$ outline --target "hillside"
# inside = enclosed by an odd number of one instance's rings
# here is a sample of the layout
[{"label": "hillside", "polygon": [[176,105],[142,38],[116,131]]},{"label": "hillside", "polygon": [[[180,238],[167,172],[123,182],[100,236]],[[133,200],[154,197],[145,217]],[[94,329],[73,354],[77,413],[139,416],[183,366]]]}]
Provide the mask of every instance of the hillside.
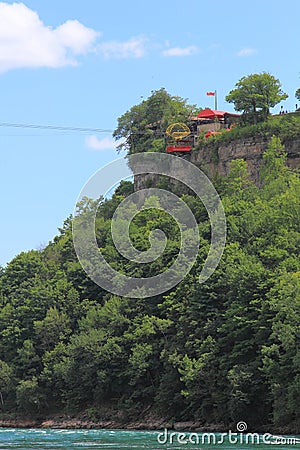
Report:
[{"label": "hillside", "polygon": [[[210,228],[206,212],[201,202],[188,193],[181,196],[193,212],[199,226],[201,248],[195,265],[183,281],[169,292],[152,298],[141,299],[119,298],[104,291],[87,278],[74,253],[70,218],[66,220],[57,237],[42,250],[21,253],[0,271],[0,383],[2,416],[37,417],[45,418],[57,414],[82,414],[94,420],[120,418],[125,423],[150,415],[172,421],[194,421],[204,426],[211,424],[228,425],[244,419],[252,429],[263,425],[296,433],[300,431],[299,412],[300,394],[299,387],[300,239],[299,176],[285,167],[285,155],[278,142],[273,140],[264,155],[259,189],[248,176],[245,162],[241,159],[231,162],[229,174],[219,178],[216,185],[226,212],[228,231],[225,252],[217,269],[206,283],[198,284],[198,276],[209,248]],[[117,205],[134,190],[130,182],[122,182],[111,199],[103,202],[97,213],[96,227],[98,243],[104,255],[116,269],[129,275],[145,277],[162,272],[176,257],[180,246],[176,224],[168,215],[154,208],[141,212],[135,217],[130,230],[133,243],[140,250],[147,250],[149,230],[162,228],[168,236],[168,245],[160,259],[143,265],[127,261],[116,252],[110,234],[110,222]],[[80,206],[83,217],[96,205],[88,202]]]}]

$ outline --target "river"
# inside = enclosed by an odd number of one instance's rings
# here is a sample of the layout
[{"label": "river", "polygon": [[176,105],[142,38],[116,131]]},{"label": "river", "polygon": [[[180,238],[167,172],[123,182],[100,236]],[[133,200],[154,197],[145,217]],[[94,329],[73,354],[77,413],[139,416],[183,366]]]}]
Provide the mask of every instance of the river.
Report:
[{"label": "river", "polygon": [[185,433],[166,431],[159,432],[153,431],[96,430],[70,430],[48,429],[12,429],[0,428],[0,450],[12,449],[27,450],[80,450],[78,449],[87,450],[108,449],[113,450],[150,449],[154,450],[165,449],[193,449],[191,448],[204,449],[217,448],[225,450],[258,448],[262,450],[270,449],[270,445],[275,445],[275,448],[284,450],[291,449],[300,448],[300,438],[296,444],[293,437],[281,437],[279,442],[279,440],[269,435],[250,435],[248,436],[239,434],[225,435],[226,434]]}]

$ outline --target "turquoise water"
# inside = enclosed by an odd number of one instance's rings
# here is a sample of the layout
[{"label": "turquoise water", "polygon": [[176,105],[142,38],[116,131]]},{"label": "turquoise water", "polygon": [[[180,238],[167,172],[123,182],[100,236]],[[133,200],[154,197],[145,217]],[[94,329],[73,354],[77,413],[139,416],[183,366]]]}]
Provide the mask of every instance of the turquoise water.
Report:
[{"label": "turquoise water", "polygon": [[[97,430],[69,430],[47,429],[8,429],[0,428],[0,450],[12,449],[27,450],[79,450],[114,449],[112,450],[135,449],[150,449],[154,450],[165,449],[171,450],[172,449],[193,448],[202,449],[217,448],[225,450],[234,449],[251,449],[255,448],[263,450],[270,449],[270,445],[275,445],[275,448],[284,450],[291,449],[300,448],[300,443],[289,442],[273,444],[266,444],[262,442],[262,436],[260,436],[260,444],[253,445],[251,442],[240,444],[239,438],[233,437],[239,441],[231,443],[228,442],[228,436],[224,438],[224,443],[221,435],[217,433],[216,438],[220,443],[216,445],[208,445],[204,438],[205,445],[202,444],[203,435],[199,433],[185,434],[184,436],[177,432],[172,435],[168,434],[161,433],[160,438],[160,444],[158,441],[158,432],[152,431]],[[179,444],[177,439],[187,442]],[[168,443],[165,442],[167,435]]]}]

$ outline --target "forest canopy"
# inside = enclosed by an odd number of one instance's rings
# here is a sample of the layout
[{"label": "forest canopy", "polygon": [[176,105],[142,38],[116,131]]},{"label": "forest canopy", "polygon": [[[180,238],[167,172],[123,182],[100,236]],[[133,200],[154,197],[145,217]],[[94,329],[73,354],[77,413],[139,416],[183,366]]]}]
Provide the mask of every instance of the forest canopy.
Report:
[{"label": "forest canopy", "polygon": [[[210,244],[210,228],[206,212],[201,202],[191,195],[181,195],[198,220],[201,248],[195,265],[183,281],[170,291],[155,297],[139,300],[114,296],[103,290],[86,277],[77,259],[73,249],[71,218],[67,219],[55,239],[42,250],[25,252],[15,257],[0,273],[0,405],[2,413],[41,416],[58,412],[77,413],[84,411],[92,418],[102,418],[104,405],[123,413],[127,419],[141,415],[146,409],[169,420],[196,420],[204,424],[215,423],[229,424],[243,419],[252,427],[265,424],[299,429],[299,387],[300,241],[300,177],[285,166],[285,153],[279,140],[273,137],[264,155],[261,188],[256,187],[248,177],[244,160],[232,161],[229,175],[219,180],[217,185],[226,213],[228,228],[227,244],[221,262],[211,278],[204,284],[198,284],[198,276]],[[106,258],[120,271],[133,276],[151,276],[172,263],[180,248],[175,225],[168,215],[155,208],[138,213],[130,229],[132,242],[140,250],[147,248],[149,231],[156,228],[166,230],[168,244],[161,258],[149,264],[139,265],[127,261],[115,251],[110,232],[110,222],[117,205],[132,192],[131,182],[123,182],[110,200],[102,201],[97,213],[96,230],[98,244]],[[83,215],[90,205],[81,205]],[[125,124],[118,133],[127,133]],[[187,114],[190,108],[183,106]]]}]

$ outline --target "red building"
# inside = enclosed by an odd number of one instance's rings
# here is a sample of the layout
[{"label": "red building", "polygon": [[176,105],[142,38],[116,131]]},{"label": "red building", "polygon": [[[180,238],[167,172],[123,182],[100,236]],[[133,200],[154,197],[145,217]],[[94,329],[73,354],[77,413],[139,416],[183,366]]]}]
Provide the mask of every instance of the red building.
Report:
[{"label": "red building", "polygon": [[218,131],[224,128],[230,128],[231,125],[237,122],[240,116],[239,114],[231,113],[224,111],[214,110],[207,108],[207,109],[200,111],[198,115],[192,119],[197,125],[197,132],[198,136],[201,132],[205,132],[212,131],[210,132]]}]

